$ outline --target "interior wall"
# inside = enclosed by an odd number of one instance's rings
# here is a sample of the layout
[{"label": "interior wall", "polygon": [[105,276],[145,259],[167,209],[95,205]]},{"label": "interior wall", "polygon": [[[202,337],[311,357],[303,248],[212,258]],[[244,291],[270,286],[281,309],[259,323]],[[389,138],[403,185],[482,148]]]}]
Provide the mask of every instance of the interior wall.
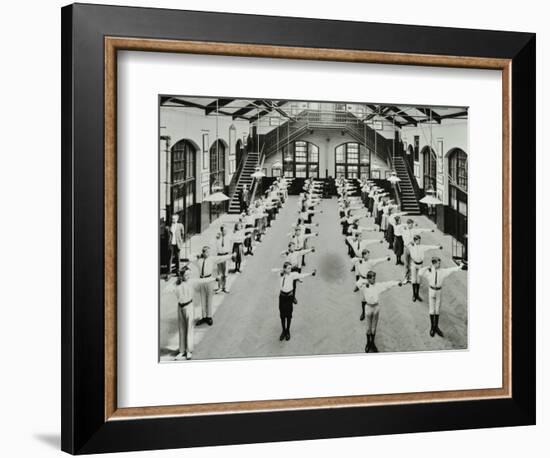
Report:
[{"label": "interior wall", "polygon": [[[461,119],[442,120],[442,124],[420,124],[416,127],[412,126],[403,127],[401,130],[401,139],[414,147],[414,137],[419,135],[419,160],[414,162],[419,172],[415,174],[419,188],[423,188],[423,158],[422,151],[424,147],[432,147],[437,154],[437,189],[439,197],[446,205],[448,202],[448,164],[447,156],[448,152],[455,148],[460,148],[467,154],[469,153],[468,142],[468,121]],[[443,143],[442,151],[439,151],[439,142]]]},{"label": "interior wall", "polygon": [[[313,133],[309,133],[302,136],[298,139],[315,144],[319,149],[319,178],[325,178],[329,176],[335,177],[335,149],[340,145],[349,142],[357,142],[355,139],[347,134],[342,135],[339,131],[315,131],[314,129]],[[272,165],[277,162],[282,162],[282,149],[285,145],[281,145],[280,151],[269,156],[265,161],[263,167],[267,169],[267,175],[272,177]],[[381,178],[385,176],[385,170],[389,170],[388,166],[383,160],[375,156],[374,151],[371,156],[372,164],[380,169]]]},{"label": "interior wall", "polygon": [[[204,115],[204,110],[197,108],[181,108],[161,107],[160,112],[160,136],[169,136],[171,146],[183,139],[188,139],[198,146],[199,150],[196,157],[197,197],[197,202],[201,202],[203,198],[202,188],[209,184],[210,175],[209,158],[209,149],[215,142],[217,138],[222,140],[228,145],[225,156],[225,183],[229,184],[232,177],[230,171],[229,162],[236,159],[236,144],[238,140],[249,135],[249,122],[244,120],[234,120],[228,116]],[[166,168],[162,166],[166,159],[166,145],[164,141],[160,141],[160,183],[166,183]],[[201,151],[203,144],[203,136],[206,132],[208,136],[208,149],[204,155]],[[234,141],[230,142],[229,133],[231,125],[235,125],[236,133]],[[164,193],[161,188],[161,208],[163,208]]]}]

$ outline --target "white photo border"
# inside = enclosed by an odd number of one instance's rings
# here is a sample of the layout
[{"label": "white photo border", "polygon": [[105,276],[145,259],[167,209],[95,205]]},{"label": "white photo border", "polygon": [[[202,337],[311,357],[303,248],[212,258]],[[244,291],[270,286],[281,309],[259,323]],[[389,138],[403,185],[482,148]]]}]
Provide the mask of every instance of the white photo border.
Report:
[{"label": "white photo border", "polygon": [[[327,62],[123,51],[118,53],[118,228],[117,267],[117,345],[118,407],[129,407],[281,399],[494,388],[502,387],[502,80],[501,71],[337,62]],[[180,94],[256,96],[277,99],[366,101],[376,103],[469,106],[469,112],[469,196],[469,351],[382,354],[367,358],[362,355],[323,356],[290,358],[195,361],[189,364],[158,365],[158,156],[158,94]],[[288,374],[285,384],[280,383],[282,373]]]}]

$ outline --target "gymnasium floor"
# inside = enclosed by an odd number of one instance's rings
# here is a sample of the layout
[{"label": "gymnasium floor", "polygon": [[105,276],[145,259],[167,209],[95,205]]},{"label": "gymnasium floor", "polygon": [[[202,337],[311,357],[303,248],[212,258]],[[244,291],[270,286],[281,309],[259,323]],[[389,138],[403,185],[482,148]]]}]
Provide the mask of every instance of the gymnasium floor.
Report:
[{"label": "gymnasium floor", "polygon": [[[283,266],[280,252],[286,248],[291,224],[297,219],[297,197],[291,196],[282,209],[261,244],[256,247],[254,256],[247,256],[242,275],[230,275],[230,295],[219,294],[215,296],[214,323],[212,327],[203,324],[195,329],[195,347],[192,359],[340,354],[364,352],[366,337],[365,321],[359,320],[361,310],[359,293],[354,293],[354,276],[339,222],[336,198],[325,200],[318,208],[324,212],[313,217],[318,224],[319,237],[310,239],[309,246],[316,246],[316,252],[307,256],[305,271],[317,268],[317,276],[306,278],[298,287],[291,329],[292,340],[280,342],[278,338],[281,332],[278,310],[278,275],[270,269]],[[430,324],[428,312],[427,287],[423,284],[420,291],[423,302],[412,302],[411,284],[393,288],[381,296],[381,308],[376,340],[379,352],[423,351],[467,349],[467,272],[460,271],[447,278],[444,285],[440,323],[445,337],[430,337],[428,333]],[[175,295],[167,292],[167,283],[161,279],[160,337],[160,355],[162,361],[172,361],[177,351],[177,324]],[[395,265],[395,258],[384,243],[369,246],[372,258],[390,255],[393,260],[377,265],[377,281],[403,278],[404,267]],[[437,230],[433,233],[423,234],[422,244],[442,244],[445,249],[436,252],[442,259],[442,268],[453,265],[450,256],[451,238]],[[435,228],[434,224],[424,216],[413,217],[421,227]],[[382,233],[367,233],[366,238],[382,238]],[[370,226],[373,221],[365,218],[359,224]],[[196,317],[200,315],[200,302],[196,300]],[[425,259],[429,259],[432,252],[428,252]]]}]

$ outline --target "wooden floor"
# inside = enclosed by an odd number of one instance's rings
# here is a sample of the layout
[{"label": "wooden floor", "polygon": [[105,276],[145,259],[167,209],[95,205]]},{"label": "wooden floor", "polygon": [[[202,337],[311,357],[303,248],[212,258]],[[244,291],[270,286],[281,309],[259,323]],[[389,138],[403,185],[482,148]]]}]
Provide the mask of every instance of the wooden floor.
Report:
[{"label": "wooden floor", "polygon": [[[354,278],[338,219],[336,199],[324,200],[320,207],[325,212],[315,216],[314,221],[319,223],[319,236],[309,244],[316,247],[316,252],[307,256],[306,270],[317,268],[317,276],[308,278],[298,286],[297,299],[291,329],[292,340],[280,342],[278,338],[281,332],[278,308],[278,276],[270,270],[282,265],[281,251],[286,248],[290,227],[297,217],[296,197],[290,197],[263,241],[255,250],[255,255],[247,258],[242,274],[233,276],[230,295],[217,295],[215,299],[220,303],[215,312],[213,326],[202,325],[197,330],[199,334],[192,359],[309,355],[359,353],[364,351],[366,340],[365,322],[360,320],[360,296],[354,292]],[[379,352],[389,352],[462,349],[467,348],[467,272],[458,272],[447,278],[443,293],[440,326],[446,337],[429,337],[429,323],[426,285],[419,290],[424,302],[412,302],[411,286],[396,287],[381,296],[381,309],[376,341]],[[163,294],[161,281],[160,339],[161,347],[161,360],[172,360],[177,348],[176,298],[169,294]],[[396,265],[394,256],[384,243],[370,246],[372,257],[391,256],[393,261],[377,265],[377,281],[403,278],[404,268]],[[450,238],[438,231],[424,235],[423,244],[443,244],[445,249],[436,253],[443,258],[442,267],[453,265],[450,259]],[[420,227],[434,227],[433,223],[424,217],[414,217]],[[382,233],[369,233],[369,237],[382,239]],[[372,221],[363,219],[360,224],[371,225]]]}]

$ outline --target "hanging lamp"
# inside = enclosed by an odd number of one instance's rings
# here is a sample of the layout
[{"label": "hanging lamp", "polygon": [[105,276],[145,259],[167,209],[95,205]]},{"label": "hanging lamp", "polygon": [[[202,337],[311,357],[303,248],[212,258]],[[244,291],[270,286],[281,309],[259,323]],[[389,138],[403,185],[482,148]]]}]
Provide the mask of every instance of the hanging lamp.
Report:
[{"label": "hanging lamp", "polygon": [[435,190],[430,186],[431,187],[426,190],[426,195],[421,199],[418,201],[421,203],[432,206],[439,205],[443,203],[439,198],[437,198]]}]

